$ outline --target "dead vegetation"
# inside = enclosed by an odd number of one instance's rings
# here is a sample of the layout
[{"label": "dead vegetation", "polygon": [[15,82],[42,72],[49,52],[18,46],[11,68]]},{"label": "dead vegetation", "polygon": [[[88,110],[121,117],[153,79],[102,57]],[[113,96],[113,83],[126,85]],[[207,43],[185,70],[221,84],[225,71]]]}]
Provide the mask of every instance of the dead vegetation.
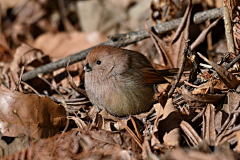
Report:
[{"label": "dead vegetation", "polygon": [[[239,2],[235,0],[204,0],[200,1],[166,0],[125,0],[121,1],[109,0],[100,1],[44,0],[1,0],[0,46],[0,127],[1,131],[0,156],[4,159],[129,159],[210,159],[239,159],[240,145],[240,104],[239,49],[240,41]],[[112,116],[104,110],[100,112],[89,102],[84,89],[84,60],[91,47],[101,44],[123,47],[141,52],[151,60],[156,70],[175,70],[176,75],[170,85],[157,85],[156,101],[149,112],[122,118]]]}]

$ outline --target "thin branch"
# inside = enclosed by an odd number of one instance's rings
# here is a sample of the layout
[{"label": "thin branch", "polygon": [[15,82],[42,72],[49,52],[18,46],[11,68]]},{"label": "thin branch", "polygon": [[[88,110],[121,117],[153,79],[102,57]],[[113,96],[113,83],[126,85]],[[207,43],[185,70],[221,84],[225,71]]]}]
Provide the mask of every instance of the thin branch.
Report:
[{"label": "thin branch", "polygon": [[230,14],[227,7],[224,2],[224,0],[222,0],[223,6],[223,16],[225,28],[225,33],[227,41],[228,52],[235,53],[234,47],[234,43],[233,39],[232,30],[231,19]]},{"label": "thin branch", "polygon": [[[68,61],[71,57],[71,61],[69,65],[76,63],[85,59],[88,53],[93,47],[90,48],[82,51],[55,62],[49,63],[45,65],[39,67],[34,70],[24,73],[22,77],[22,81],[26,81],[38,77],[36,76],[40,73],[44,74],[55,71],[55,70],[66,67]],[[135,43],[144,39],[149,38],[149,34],[148,33],[145,29],[143,30],[131,32],[124,34],[119,34],[112,36],[111,35],[111,40],[105,42],[98,45],[107,45],[123,47],[133,43]],[[200,12],[194,15],[193,21],[196,25],[197,24],[210,19],[214,19],[219,17],[222,16],[222,8],[216,8],[218,9],[213,9],[206,11]],[[151,27],[151,30],[159,34],[165,33],[172,30],[177,28],[181,22],[183,18],[179,18],[174,20],[173,20],[160,24],[156,25],[155,27]],[[120,40],[120,45],[119,43]]]},{"label": "thin branch", "polygon": [[202,116],[204,113],[206,109],[205,107],[201,112],[192,119],[191,122],[195,122],[198,118],[202,117]]},{"label": "thin branch", "polygon": [[227,70],[231,68],[234,64],[240,60],[240,53],[237,57],[224,67],[226,68],[224,69],[228,69]]},{"label": "thin branch", "polygon": [[191,50],[189,47],[189,43],[188,45],[189,40],[186,40],[185,44],[186,44],[184,52],[182,56],[182,58],[181,62],[177,76],[177,78],[174,82],[174,83],[171,88],[168,94],[168,98],[169,97],[171,98],[173,93],[179,82],[182,76],[184,69],[185,64],[187,57],[187,53],[188,55],[189,50]]}]

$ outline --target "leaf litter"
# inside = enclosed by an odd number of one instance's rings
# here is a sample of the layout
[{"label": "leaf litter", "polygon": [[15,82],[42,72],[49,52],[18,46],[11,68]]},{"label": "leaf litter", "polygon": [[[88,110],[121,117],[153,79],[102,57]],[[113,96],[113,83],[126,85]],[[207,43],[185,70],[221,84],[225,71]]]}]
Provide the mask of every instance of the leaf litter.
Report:
[{"label": "leaf litter", "polygon": [[[105,35],[97,31],[89,33],[73,29],[79,22],[71,18],[71,23],[59,21],[54,12],[50,12],[47,8],[50,2],[36,0],[18,4],[16,8],[6,2],[6,6],[12,9],[11,13],[4,11],[5,14],[13,14],[15,17],[10,28],[8,22],[4,18],[3,33],[0,43],[1,58],[0,73],[0,122],[1,136],[0,147],[2,151],[0,155],[6,159],[61,159],[188,159],[239,159],[239,132],[240,128],[239,113],[240,99],[238,89],[240,83],[238,72],[233,73],[225,68],[229,60],[220,65],[207,59],[200,53],[195,53],[199,45],[206,41],[207,34],[220,22],[221,18],[217,19],[204,29],[192,44],[188,41],[191,31],[191,16],[193,8],[191,0],[186,10],[181,23],[177,30],[163,35],[158,35],[152,30],[146,27],[151,37],[146,44],[153,44],[147,48],[154,48],[159,58],[156,62],[161,63],[152,65],[157,69],[171,69],[178,68],[181,64],[181,60],[186,49],[186,42],[191,47],[187,51],[189,61],[186,65],[197,71],[194,76],[192,71],[184,71],[180,81],[170,99],[167,93],[172,85],[162,86],[157,86],[158,90],[153,108],[148,112],[123,118],[114,117],[104,110],[99,113],[86,97],[71,86],[69,81],[84,91],[83,79],[84,75],[83,68],[85,62],[83,61],[26,82],[19,81],[22,72],[26,72],[48,63],[58,60],[79,51],[100,43],[106,40]],[[158,11],[161,15],[163,21],[169,20],[182,6],[159,2],[160,6],[169,6],[169,10],[164,16],[162,8],[154,8],[154,12]],[[235,20],[234,29],[236,48],[239,48],[239,22]],[[58,23],[68,23],[68,32],[59,32]],[[199,68],[200,57],[207,62],[210,69]],[[127,10],[136,4],[140,6],[139,2],[124,3]],[[129,47],[133,49],[141,48],[144,44],[137,44]],[[68,13],[58,13],[62,15],[73,14],[69,4]],[[213,1],[209,0],[205,3],[213,5]],[[154,18],[155,24],[160,19]],[[236,12],[236,7],[230,13]],[[115,25],[115,21],[109,26]],[[238,57],[232,53],[234,58]],[[109,0],[109,4],[114,3]]]}]

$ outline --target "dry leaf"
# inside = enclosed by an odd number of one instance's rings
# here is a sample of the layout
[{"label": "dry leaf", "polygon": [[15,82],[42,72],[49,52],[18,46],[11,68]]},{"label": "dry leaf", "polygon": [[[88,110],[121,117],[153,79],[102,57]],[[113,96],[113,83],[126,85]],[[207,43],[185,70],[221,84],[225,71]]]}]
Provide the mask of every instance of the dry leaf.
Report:
[{"label": "dry leaf", "polygon": [[231,73],[229,72],[224,68],[220,66],[215,63],[210,61],[205,57],[202,54],[198,53],[199,56],[210,65],[213,67],[218,74],[218,75],[221,80],[227,87],[231,89],[235,89],[240,85],[240,81]]},{"label": "dry leaf", "polygon": [[216,105],[221,103],[221,102],[225,96],[225,94],[196,94],[198,95],[190,93],[183,85],[182,89],[182,93],[185,100],[190,106],[195,107],[205,107],[207,103],[208,104],[216,104]]},{"label": "dry leaf", "polygon": [[153,108],[155,109],[156,113],[156,119],[155,119],[152,131],[151,145],[154,146],[158,144],[162,144],[161,143],[157,137],[158,137],[158,124],[159,120],[163,114],[164,113],[162,105],[159,103],[156,104],[155,103]]},{"label": "dry leaf", "polygon": [[28,70],[28,67],[32,67],[30,68],[33,69],[40,66],[50,62],[50,58],[42,52],[40,50],[36,49],[25,43],[22,43],[16,50],[13,60],[10,66],[11,71],[17,73],[23,65],[24,66],[29,66],[25,69]]},{"label": "dry leaf", "polygon": [[[159,138],[161,142],[162,137],[165,145],[170,146],[179,146],[181,138],[180,129],[180,123],[179,112],[173,105],[172,98],[169,98],[164,108],[163,112],[163,116],[159,119],[158,124],[158,138]],[[170,124],[172,125],[169,125]]]},{"label": "dry leaf", "polygon": [[214,26],[216,26],[220,19],[222,19],[222,17],[219,18],[213,22],[213,23],[203,30],[196,40],[192,43],[190,47],[192,51],[193,50],[197,47],[197,46],[203,42],[208,34]]},{"label": "dry leaf", "polygon": [[176,32],[174,36],[170,45],[168,45],[156,35],[146,26],[146,29],[150,35],[155,45],[156,49],[157,49],[161,59],[160,60],[161,63],[158,69],[160,70],[161,69],[178,68],[180,65],[182,56],[185,46],[185,40],[189,39],[188,38],[188,33],[190,22],[191,13],[192,7],[192,1],[190,0],[188,7],[184,15],[183,19]]},{"label": "dry leaf", "polygon": [[74,31],[69,33],[64,32],[60,32],[56,34],[52,33],[45,33],[38,37],[35,42],[33,46],[42,50],[45,54],[51,56],[54,60],[58,60],[66,57],[70,55],[78,52],[103,42],[107,40],[106,37],[97,32],[95,32],[87,33]]},{"label": "dry leaf", "polygon": [[232,116],[232,112],[236,110],[236,105],[238,104],[240,97],[240,95],[238,93],[234,92],[228,92],[227,95],[227,99],[228,99],[226,104],[223,104],[223,105],[222,109],[218,112],[216,113],[215,120],[215,127],[218,133],[220,133],[223,125],[226,120]]},{"label": "dry leaf", "polygon": [[198,134],[197,133],[188,122],[184,121],[183,120],[180,124],[181,129],[183,130],[190,141],[194,146],[197,145],[202,142],[202,140]]},{"label": "dry leaf", "polygon": [[215,123],[215,106],[211,104],[208,104],[206,109],[205,112],[205,122],[202,122],[206,124],[202,126],[204,126],[206,127],[202,130],[206,132],[204,134],[203,132],[204,139],[208,144],[212,146],[215,145],[216,136]]},{"label": "dry leaf", "polygon": [[237,147],[237,152],[240,153],[240,131],[237,131],[237,136],[238,140]]},{"label": "dry leaf", "polygon": [[57,104],[51,99],[48,97],[41,97],[31,94],[24,94],[19,92],[15,92],[8,90],[0,90],[0,102],[1,128],[3,135],[10,136],[16,136],[21,133],[23,133],[29,136],[37,139],[45,137],[53,136],[58,132],[60,127],[64,127],[66,124],[66,114],[65,109],[61,106]]},{"label": "dry leaf", "polygon": [[[214,91],[219,91],[217,92],[221,91],[225,91],[229,89],[224,85],[224,83],[217,79],[214,79],[212,84],[213,86]],[[206,81],[208,82],[202,85],[198,88],[195,88],[192,92],[192,94],[202,94],[206,93],[206,90],[208,90],[211,84],[211,81]]]},{"label": "dry leaf", "polygon": [[[29,140],[32,140],[29,137],[23,134],[20,134],[15,137],[11,137],[1,136],[0,145],[1,152],[0,153],[0,157],[5,157],[21,151],[28,147],[29,147]],[[9,142],[10,139],[13,139],[13,141]]]}]

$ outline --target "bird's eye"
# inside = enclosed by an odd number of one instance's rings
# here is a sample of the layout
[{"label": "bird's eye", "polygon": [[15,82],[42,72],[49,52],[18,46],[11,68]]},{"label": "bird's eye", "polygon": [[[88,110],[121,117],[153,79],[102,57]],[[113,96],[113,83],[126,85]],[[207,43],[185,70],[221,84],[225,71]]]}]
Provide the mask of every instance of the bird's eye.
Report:
[{"label": "bird's eye", "polygon": [[100,65],[101,63],[102,62],[98,60],[96,63],[96,64]]}]

